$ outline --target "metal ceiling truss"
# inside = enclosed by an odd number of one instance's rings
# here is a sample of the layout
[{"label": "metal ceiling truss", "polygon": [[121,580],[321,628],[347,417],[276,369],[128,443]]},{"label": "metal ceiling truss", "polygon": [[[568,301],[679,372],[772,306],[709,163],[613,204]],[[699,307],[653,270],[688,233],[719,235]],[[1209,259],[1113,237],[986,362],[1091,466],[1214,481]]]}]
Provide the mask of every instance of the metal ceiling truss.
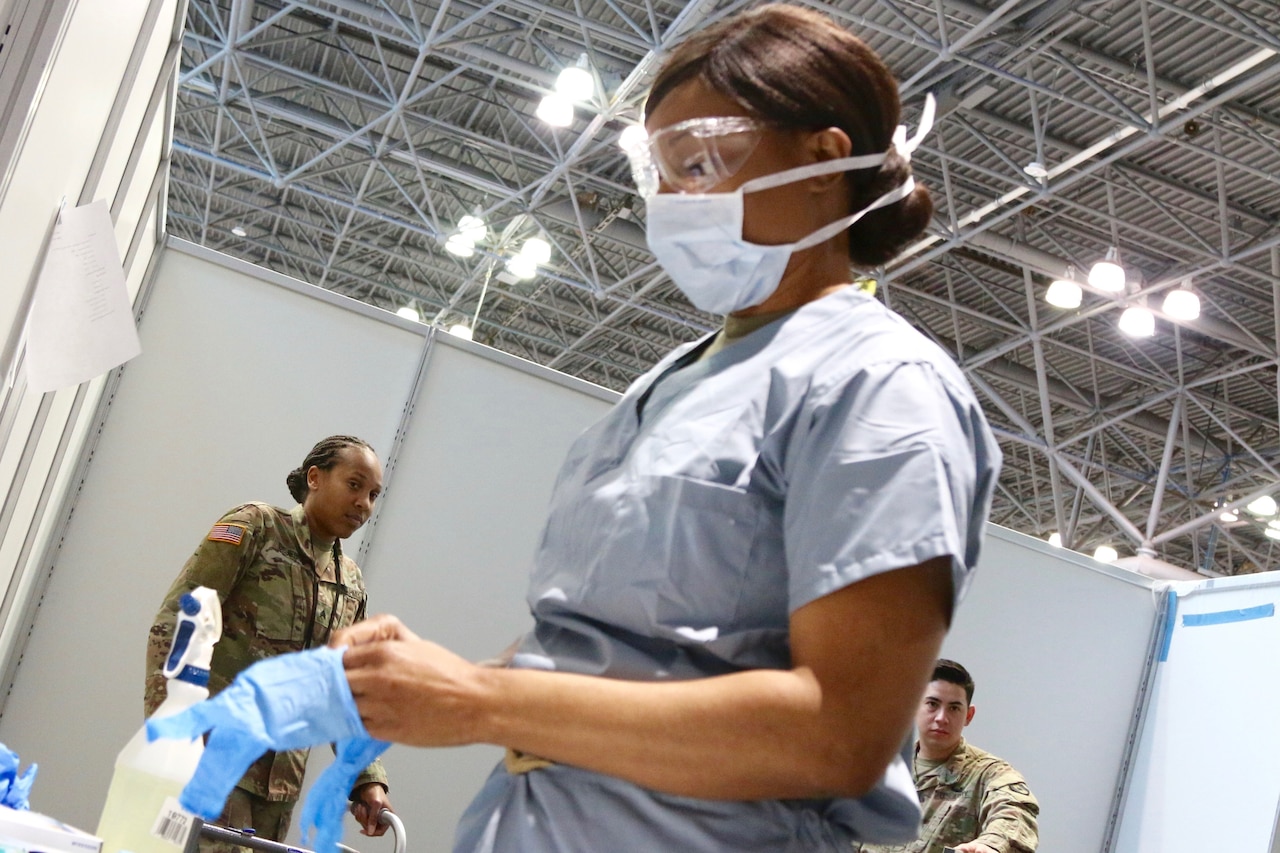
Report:
[{"label": "metal ceiling truss", "polygon": [[[897,72],[911,124],[927,91],[939,99],[936,127],[914,157],[915,171],[934,193],[936,216],[929,233],[880,274],[883,299],[958,359],[975,386],[1006,453],[992,520],[1035,535],[1058,531],[1069,546],[1088,551],[1104,542],[1214,574],[1269,570],[1280,556],[1259,519],[1221,517],[1280,484],[1280,399],[1277,395],[1277,341],[1280,337],[1280,46],[1275,3],[1250,0],[839,0],[814,4],[869,41]],[[474,324],[476,340],[619,390],[675,345],[714,329],[717,320],[690,307],[653,261],[616,137],[638,117],[646,86],[665,49],[692,30],[753,4],[739,1],[527,0],[191,0],[183,52],[167,221],[174,234],[391,310],[410,304],[429,322]],[[1118,297],[1087,291],[1081,308],[1064,311],[1044,303],[1046,286],[1070,266],[1082,275],[1111,246],[1117,246],[1131,281]],[[565,129],[552,129],[533,115],[559,71],[586,54],[598,91]],[[534,234],[552,244],[552,258],[532,281],[516,279],[503,265]],[[1202,300],[1200,319],[1175,323],[1159,309],[1164,294],[1188,279]],[[467,213],[485,218],[490,235],[465,259],[443,249]],[[1156,337],[1134,340],[1115,328],[1121,308],[1142,302],[1158,315]]]}]

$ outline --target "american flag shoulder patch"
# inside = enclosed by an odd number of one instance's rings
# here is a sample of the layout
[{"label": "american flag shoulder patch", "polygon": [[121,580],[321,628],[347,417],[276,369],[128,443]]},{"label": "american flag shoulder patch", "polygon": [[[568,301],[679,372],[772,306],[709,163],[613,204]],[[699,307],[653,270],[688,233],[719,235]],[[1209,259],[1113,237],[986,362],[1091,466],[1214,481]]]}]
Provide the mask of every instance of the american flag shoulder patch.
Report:
[{"label": "american flag shoulder patch", "polygon": [[219,523],[214,525],[207,537],[208,541],[229,543],[238,546],[242,541],[247,530],[247,526],[231,523]]}]

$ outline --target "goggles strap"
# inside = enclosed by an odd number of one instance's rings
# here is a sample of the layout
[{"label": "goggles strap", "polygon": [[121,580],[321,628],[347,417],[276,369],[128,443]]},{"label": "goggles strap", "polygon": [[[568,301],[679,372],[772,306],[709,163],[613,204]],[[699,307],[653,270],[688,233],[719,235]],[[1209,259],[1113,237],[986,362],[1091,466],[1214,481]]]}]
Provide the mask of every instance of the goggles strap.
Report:
[{"label": "goggles strap", "polygon": [[932,93],[927,93],[920,121],[915,134],[911,139],[907,140],[905,126],[899,125],[896,129],[892,140],[894,148],[910,163],[911,156],[932,128],[936,109],[936,103]]},{"label": "goggles strap", "polygon": [[[883,164],[888,156],[884,153],[843,158],[795,168],[754,179],[743,184],[739,191],[744,193],[764,190],[812,177],[837,172],[852,171],[877,167]],[[936,107],[934,96],[930,92],[926,97],[920,123],[914,136],[908,141],[905,126],[898,125],[892,139],[892,147],[909,163],[912,154],[932,128]]]},{"label": "goggles strap", "polygon": [[802,180],[811,177],[839,172],[843,172],[874,168],[880,166],[886,158],[886,153],[843,158],[793,168],[754,179],[745,183],[739,188],[739,192],[746,193],[765,190]]}]

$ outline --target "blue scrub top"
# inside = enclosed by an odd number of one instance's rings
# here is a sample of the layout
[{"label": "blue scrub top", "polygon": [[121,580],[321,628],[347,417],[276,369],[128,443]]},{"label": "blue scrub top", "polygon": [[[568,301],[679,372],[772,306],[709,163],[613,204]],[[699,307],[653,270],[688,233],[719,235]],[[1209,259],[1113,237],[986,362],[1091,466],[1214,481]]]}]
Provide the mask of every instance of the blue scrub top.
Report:
[{"label": "blue scrub top", "polygon": [[[875,574],[950,555],[957,603],[975,567],[1001,454],[965,378],[948,356],[885,306],[849,286],[782,317],[702,360],[693,360],[710,339],[680,347],[634,383],[616,407],[575,441],[558,476],[527,595],[536,626],[520,645],[511,665],[637,680],[690,679],[756,668],[790,669],[789,613],[822,596]],[[901,841],[914,837],[920,818],[907,741],[875,790],[858,799],[720,802],[659,794],[614,778],[562,765],[517,776],[497,767],[459,825],[455,850],[534,853],[612,849],[708,851],[848,850],[852,840]]]}]

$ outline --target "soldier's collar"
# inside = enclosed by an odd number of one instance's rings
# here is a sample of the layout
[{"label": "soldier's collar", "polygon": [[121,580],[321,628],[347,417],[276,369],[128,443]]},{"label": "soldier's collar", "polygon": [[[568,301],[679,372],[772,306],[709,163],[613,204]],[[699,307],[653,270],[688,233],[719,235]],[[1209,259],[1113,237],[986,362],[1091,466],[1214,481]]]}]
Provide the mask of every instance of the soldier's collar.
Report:
[{"label": "soldier's collar", "polygon": [[303,505],[299,503],[289,512],[295,524],[295,534],[302,550],[312,560],[313,568],[318,571],[322,558],[331,552],[333,557],[335,578],[341,579],[341,558],[342,552],[340,540],[335,539],[331,546],[327,547],[323,553],[317,553],[310,528]]},{"label": "soldier's collar", "polygon": [[966,743],[963,736],[953,751],[939,766],[937,772],[940,780],[945,784],[953,784],[958,780],[959,774],[956,767],[966,750]]}]

